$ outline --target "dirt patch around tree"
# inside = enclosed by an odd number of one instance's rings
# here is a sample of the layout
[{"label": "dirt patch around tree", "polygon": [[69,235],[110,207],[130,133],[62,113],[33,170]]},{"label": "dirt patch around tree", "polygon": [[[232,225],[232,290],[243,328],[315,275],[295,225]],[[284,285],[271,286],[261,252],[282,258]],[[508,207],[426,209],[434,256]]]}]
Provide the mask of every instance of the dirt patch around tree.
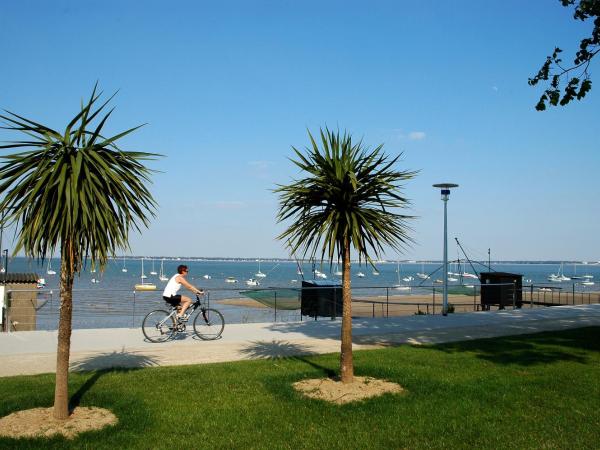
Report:
[{"label": "dirt patch around tree", "polygon": [[355,376],[353,383],[342,383],[340,380],[327,378],[303,380],[295,383],[293,385],[296,390],[311,398],[322,400],[337,404],[343,404],[355,401],[359,401],[389,393],[397,393],[404,392],[404,389],[398,384],[369,377],[361,377]]},{"label": "dirt patch around tree", "polygon": [[117,423],[118,419],[111,411],[102,408],[88,407],[76,407],[67,420],[58,420],[53,417],[53,408],[37,408],[16,412],[4,417],[0,418],[0,437],[22,438],[50,437],[59,433],[69,439],[74,439],[79,433],[100,429]]}]

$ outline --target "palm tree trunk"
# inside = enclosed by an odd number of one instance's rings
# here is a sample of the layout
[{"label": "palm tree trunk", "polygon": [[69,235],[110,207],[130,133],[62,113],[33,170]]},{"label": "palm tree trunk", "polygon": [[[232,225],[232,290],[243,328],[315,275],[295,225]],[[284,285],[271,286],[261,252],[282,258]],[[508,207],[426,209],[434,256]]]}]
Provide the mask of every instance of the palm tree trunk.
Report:
[{"label": "palm tree trunk", "polygon": [[351,275],[350,250],[350,244],[349,239],[345,239],[343,257],[343,272],[342,285],[343,307],[341,335],[341,346],[340,365],[341,381],[344,383],[352,383],[354,374],[353,365],[352,342],[352,323],[350,273]]},{"label": "palm tree trunk", "polygon": [[57,364],[56,369],[55,394],[54,407],[53,414],[56,419],[63,420],[69,418],[69,405],[68,384],[69,368],[70,348],[72,325],[72,302],[73,274],[72,255],[67,259],[65,252],[67,248],[71,250],[70,246],[64,245],[61,257],[60,286],[60,294],[61,298],[58,331]]}]

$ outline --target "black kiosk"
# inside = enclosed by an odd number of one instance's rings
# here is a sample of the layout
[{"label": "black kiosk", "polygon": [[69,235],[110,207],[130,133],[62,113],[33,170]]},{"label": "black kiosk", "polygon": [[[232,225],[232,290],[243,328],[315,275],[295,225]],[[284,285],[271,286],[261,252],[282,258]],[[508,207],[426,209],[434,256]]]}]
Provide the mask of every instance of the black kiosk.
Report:
[{"label": "black kiosk", "polygon": [[342,314],[343,307],[342,290],[341,284],[323,280],[313,280],[309,281],[302,281],[301,300],[301,314],[315,318],[319,316],[324,317],[329,317],[333,319]]},{"label": "black kiosk", "polygon": [[507,306],[521,308],[523,303],[522,298],[522,274],[516,274],[504,272],[480,272],[481,294],[481,305],[483,310],[489,310],[492,305],[498,306],[500,310]]}]

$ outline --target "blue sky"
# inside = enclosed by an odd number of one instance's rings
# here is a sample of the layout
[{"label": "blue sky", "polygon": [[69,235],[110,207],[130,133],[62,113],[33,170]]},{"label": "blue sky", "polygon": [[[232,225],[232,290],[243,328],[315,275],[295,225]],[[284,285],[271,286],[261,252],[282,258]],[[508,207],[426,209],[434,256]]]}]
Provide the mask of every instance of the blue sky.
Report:
[{"label": "blue sky", "polygon": [[[448,181],[460,184],[449,202],[449,237],[459,237],[475,258],[482,258],[490,247],[493,259],[600,259],[596,224],[600,222],[597,179],[599,160],[600,87],[595,87],[584,101],[542,113],[533,110],[541,91],[526,84],[556,44],[569,56],[592,26],[574,21],[558,0],[504,1],[310,1],[170,2],[82,1],[4,1],[0,6],[0,108],[20,113],[56,128],[63,128],[97,80],[106,94],[119,90],[108,131],[116,132],[146,122],[146,127],[122,141],[122,148],[162,153],[165,157],[150,164],[157,172],[151,189],[160,206],[151,228],[131,238],[132,254],[261,257],[287,257],[287,250],[276,238],[284,226],[276,224],[277,198],[271,191],[277,183],[288,183],[298,174],[289,160],[292,148],[307,145],[306,128],[316,132],[320,126],[341,127],[373,146],[383,143],[390,156],[403,152],[402,168],[420,170],[420,175],[405,186],[404,192],[412,201],[414,245],[400,257],[408,259],[441,259],[443,204],[432,184]],[[7,132],[0,132],[0,140],[11,139]]]}]

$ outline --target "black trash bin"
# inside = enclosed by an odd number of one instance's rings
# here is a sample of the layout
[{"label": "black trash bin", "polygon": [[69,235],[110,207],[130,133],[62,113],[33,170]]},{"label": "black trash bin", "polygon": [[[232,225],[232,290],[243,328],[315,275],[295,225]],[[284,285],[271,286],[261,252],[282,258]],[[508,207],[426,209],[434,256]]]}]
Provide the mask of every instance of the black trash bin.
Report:
[{"label": "black trash bin", "polygon": [[301,302],[301,309],[302,315],[313,317],[331,317],[332,319],[342,314],[343,305],[342,292],[342,288],[341,284],[323,280],[314,280],[310,281],[302,281]]}]

